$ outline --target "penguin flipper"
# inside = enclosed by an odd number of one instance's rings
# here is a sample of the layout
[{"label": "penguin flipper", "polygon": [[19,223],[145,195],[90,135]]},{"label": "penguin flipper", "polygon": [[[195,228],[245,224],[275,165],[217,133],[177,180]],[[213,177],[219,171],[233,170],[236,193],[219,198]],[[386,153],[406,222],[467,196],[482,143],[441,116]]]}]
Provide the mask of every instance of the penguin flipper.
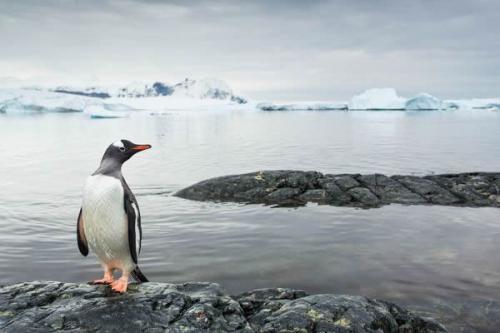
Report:
[{"label": "penguin flipper", "polygon": [[88,246],[86,238],[84,231],[83,219],[82,214],[82,209],[80,209],[77,222],[77,237],[78,247],[80,252],[83,256],[87,256],[89,252]]},{"label": "penguin flipper", "polygon": [[140,240],[141,235],[136,235],[136,219],[140,213],[135,211],[133,206],[133,202],[131,196],[125,193],[124,200],[124,208],[127,216],[128,224],[128,233],[129,247],[131,256],[134,263],[137,264],[138,260],[137,259],[137,254],[140,250],[140,246],[136,240],[138,236]]}]

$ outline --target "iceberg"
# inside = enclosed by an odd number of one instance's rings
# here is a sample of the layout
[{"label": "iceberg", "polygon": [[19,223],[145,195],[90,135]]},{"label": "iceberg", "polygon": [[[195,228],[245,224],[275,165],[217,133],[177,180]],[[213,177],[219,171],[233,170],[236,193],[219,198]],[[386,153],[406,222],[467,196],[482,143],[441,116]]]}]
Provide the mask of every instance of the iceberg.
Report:
[{"label": "iceberg", "polygon": [[[216,79],[210,79],[194,80],[186,79],[182,82],[172,85],[158,81],[151,83],[134,83],[124,86],[106,87],[92,86],[84,87],[58,86],[54,88],[41,87],[7,88],[0,86],[0,113],[16,113],[71,112],[82,112],[94,118],[126,116],[130,111],[143,110],[153,111],[190,110],[224,110],[237,108],[244,105],[248,100],[234,94],[230,87],[223,81]],[[0,81],[4,85],[16,85],[21,84],[11,79]],[[248,104],[245,108],[249,108]]]},{"label": "iceberg", "polygon": [[492,111],[496,111],[500,110],[500,103],[491,103],[486,106],[487,109]]},{"label": "iceberg", "polygon": [[342,110],[347,110],[347,103],[339,102],[303,102],[299,103],[287,104],[263,103],[256,104],[256,108],[265,111],[319,111]]},{"label": "iceberg", "polygon": [[52,92],[40,90],[20,89],[7,89],[3,90],[0,90],[0,113],[31,113],[54,112],[82,112],[85,107],[89,104],[94,103],[93,99],[85,97]]},{"label": "iceberg", "polygon": [[443,108],[443,104],[441,100],[429,94],[425,93],[421,93],[416,96],[409,99],[405,102],[405,110],[439,110]]},{"label": "iceberg", "polygon": [[460,105],[455,102],[446,100],[445,100],[443,101],[442,102],[442,108],[448,110],[456,110],[460,109]]},{"label": "iceberg", "polygon": [[127,111],[131,111],[134,109],[119,104],[115,105],[111,104],[94,104],[88,106],[82,111],[91,118],[95,119],[114,118],[122,118],[127,117],[131,114]]},{"label": "iceberg", "polygon": [[496,98],[484,98],[486,99],[478,98],[473,99],[451,100],[444,101],[444,103],[449,104],[456,105],[458,109],[470,110],[475,109],[495,109],[495,105],[500,105],[500,99]]},{"label": "iceberg", "polygon": [[372,88],[374,89],[369,89],[360,94],[353,97],[348,104],[349,110],[405,110],[405,105],[406,99],[402,97],[398,96],[396,90],[392,88]]}]

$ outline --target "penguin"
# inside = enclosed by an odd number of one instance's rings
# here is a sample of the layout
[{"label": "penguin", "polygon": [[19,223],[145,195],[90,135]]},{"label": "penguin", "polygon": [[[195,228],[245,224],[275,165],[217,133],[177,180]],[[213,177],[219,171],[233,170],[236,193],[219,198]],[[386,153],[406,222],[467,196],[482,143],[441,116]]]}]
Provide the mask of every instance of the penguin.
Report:
[{"label": "penguin", "polygon": [[[126,292],[130,275],[138,282],[149,282],[138,266],[138,255],[141,249],[142,234],[140,213],[137,200],[123,177],[121,170],[122,164],[137,153],[152,148],[147,144],[135,144],[130,141],[122,139],[115,142],[106,149],[98,169],[91,175],[87,179],[84,186],[82,203],[77,222],[77,242],[80,253],[84,256],[88,255],[90,249],[96,254],[104,270],[104,277],[90,282],[96,284],[109,284],[114,291],[121,293]],[[115,280],[113,274],[114,269],[121,271],[121,277]]]}]

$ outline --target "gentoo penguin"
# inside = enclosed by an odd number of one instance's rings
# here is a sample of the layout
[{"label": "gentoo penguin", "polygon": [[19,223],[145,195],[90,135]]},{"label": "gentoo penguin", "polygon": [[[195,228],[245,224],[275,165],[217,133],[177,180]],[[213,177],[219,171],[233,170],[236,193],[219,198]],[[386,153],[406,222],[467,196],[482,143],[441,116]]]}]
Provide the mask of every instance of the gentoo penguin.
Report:
[{"label": "gentoo penguin", "polygon": [[[135,154],[141,151],[151,148],[152,146],[135,144],[127,140],[119,140],[112,144],[106,149],[98,169],[87,179],[84,187],[82,204],[77,221],[77,239],[79,250],[83,256],[87,256],[90,248],[97,256],[104,270],[104,277],[92,282],[98,284],[110,284],[112,289],[117,292],[126,292],[130,274],[137,282],[148,282],[147,278],[143,275],[138,266],[138,255],[141,249],[142,233],[140,211],[135,197],[126,182],[121,171],[122,164]],[[113,273],[114,269],[122,271],[120,279],[114,280]]]}]

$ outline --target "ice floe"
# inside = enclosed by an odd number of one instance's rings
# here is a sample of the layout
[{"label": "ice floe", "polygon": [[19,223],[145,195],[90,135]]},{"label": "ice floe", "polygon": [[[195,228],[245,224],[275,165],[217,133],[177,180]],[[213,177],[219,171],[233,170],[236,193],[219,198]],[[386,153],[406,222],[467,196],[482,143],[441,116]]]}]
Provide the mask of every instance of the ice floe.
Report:
[{"label": "ice floe", "polygon": [[318,111],[341,110],[347,110],[347,103],[341,102],[302,102],[298,103],[289,104],[269,103],[259,103],[255,106],[259,109],[265,111]]}]

